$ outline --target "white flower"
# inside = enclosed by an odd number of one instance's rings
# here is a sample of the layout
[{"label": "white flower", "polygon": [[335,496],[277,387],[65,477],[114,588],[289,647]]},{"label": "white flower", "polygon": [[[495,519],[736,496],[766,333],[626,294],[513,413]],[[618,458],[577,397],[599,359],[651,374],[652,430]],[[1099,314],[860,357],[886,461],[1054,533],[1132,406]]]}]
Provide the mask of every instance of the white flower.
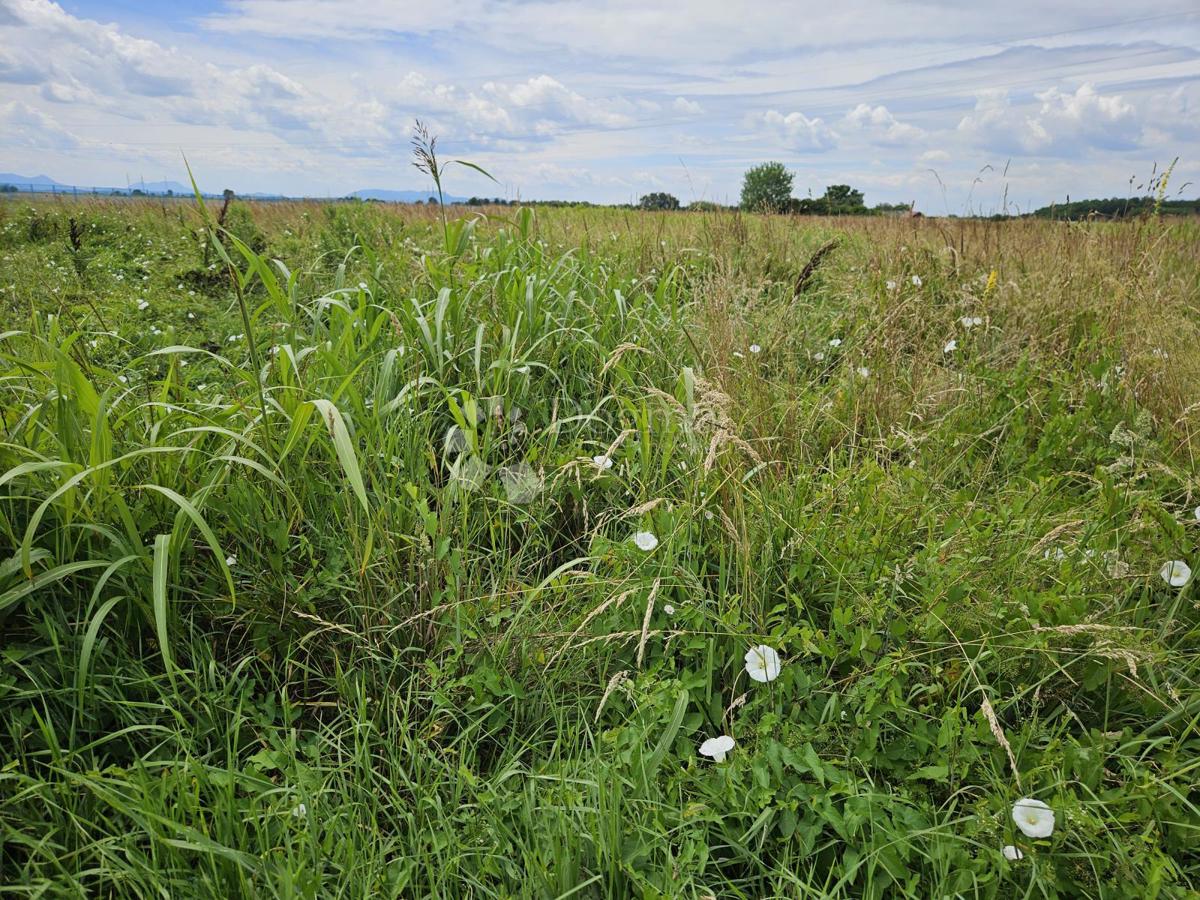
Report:
[{"label": "white flower", "polygon": [[236,565],[237,561],[237,556],[232,554],[226,557],[226,566],[232,567]]},{"label": "white flower", "polygon": [[118,375],[118,380],[122,383],[127,383],[128,381],[127,377],[123,375]]},{"label": "white flower", "polygon": [[149,302],[143,299],[138,302],[137,307],[139,311],[144,311],[150,306]]},{"label": "white flower", "polygon": [[707,739],[700,745],[699,754],[710,757],[716,762],[723,762],[730,751],[734,748],[736,743],[734,739],[726,734],[717,737]]},{"label": "white flower", "polygon": [[675,611],[674,605],[669,604],[664,605],[664,612],[669,616],[674,615]]},{"label": "white flower", "polygon": [[817,351],[813,356],[814,360],[819,362],[825,360],[825,353],[822,351]]},{"label": "white flower", "polygon": [[919,275],[914,274],[911,279],[913,286],[919,287],[922,285],[922,281]]},{"label": "white flower", "polygon": [[[1065,557],[1065,551],[1060,547],[1058,548],[1053,548],[1053,558],[1057,561],[1062,561]],[[1043,556],[1044,559],[1050,559],[1052,554],[1052,548],[1047,547],[1044,551]]]},{"label": "white flower", "polygon": [[865,366],[859,366],[856,371],[859,376],[863,378],[868,378],[870,374],[870,370]]},{"label": "white flower", "polygon": [[608,470],[612,468],[613,464],[613,460],[608,455],[601,454],[592,457],[592,461],[600,470]]},{"label": "white flower", "polygon": [[943,349],[943,353],[947,354],[951,353],[957,349],[957,344],[956,339],[951,339],[944,345]]},{"label": "white flower", "polygon": [[744,359],[744,354],[739,351],[734,350],[732,354],[733,357],[740,359]]},{"label": "white flower", "polygon": [[981,325],[983,321],[981,317],[975,316],[964,316],[960,318],[960,322],[963,327],[968,330],[975,326]]},{"label": "white flower", "polygon": [[1200,522],[1200,506],[1197,506],[1194,511],[1194,516],[1197,521]]},{"label": "white flower", "polygon": [[842,340],[839,338],[831,338],[828,343],[829,346],[835,348],[839,347],[842,343]]},{"label": "white flower", "polygon": [[295,818],[305,818],[307,815],[307,808],[305,803],[302,802],[292,809],[291,814]]},{"label": "white flower", "polygon": [[642,531],[634,534],[633,539],[634,544],[640,549],[646,552],[653,551],[658,545],[658,538],[651,532]]},{"label": "white flower", "polygon": [[360,281],[358,284],[358,288],[361,290],[367,290],[368,286],[365,282]]},{"label": "white flower", "polygon": [[1008,860],[1013,861],[1022,859],[1024,855],[1020,849],[1013,845],[1005,845],[1002,850],[1003,856]]},{"label": "white flower", "polygon": [[192,312],[188,312],[187,314],[187,318],[190,319],[194,319],[196,315]]},{"label": "white flower", "polygon": [[895,290],[896,286],[896,282],[893,280],[888,280],[886,283],[886,288],[890,291]]},{"label": "white flower", "polygon": [[750,345],[748,349],[753,354],[757,354],[761,352],[761,346],[755,343]]},{"label": "white flower", "polygon": [[1164,564],[1160,571],[1160,575],[1171,587],[1182,587],[1187,584],[1190,579],[1192,573],[1190,568],[1186,562],[1182,560],[1174,560]]},{"label": "white flower", "polygon": [[748,650],[745,656],[745,669],[752,680],[762,683],[773,681],[781,672],[781,663],[777,651],[766,645],[759,645]]},{"label": "white flower", "polygon": [[1036,838],[1046,838],[1052,834],[1055,823],[1055,815],[1053,811],[1047,804],[1040,800],[1029,798],[1022,798],[1015,803],[1012,810],[1012,817],[1016,825],[1027,837]]}]

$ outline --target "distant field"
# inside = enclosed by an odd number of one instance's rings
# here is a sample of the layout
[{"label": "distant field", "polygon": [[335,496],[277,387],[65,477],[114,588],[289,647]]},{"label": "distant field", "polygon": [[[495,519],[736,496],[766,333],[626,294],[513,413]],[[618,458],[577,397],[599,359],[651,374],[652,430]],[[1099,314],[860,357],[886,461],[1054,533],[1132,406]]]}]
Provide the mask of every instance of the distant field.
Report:
[{"label": "distant field", "polygon": [[[52,897],[1193,897],[1200,888],[1200,591],[1185,570],[1200,567],[1200,224],[1182,219],[1112,223],[850,220],[602,210],[449,210],[367,204],[233,203],[219,228],[195,203],[16,198],[0,205],[0,895]],[[1026,819],[1025,797],[1049,805]]]}]

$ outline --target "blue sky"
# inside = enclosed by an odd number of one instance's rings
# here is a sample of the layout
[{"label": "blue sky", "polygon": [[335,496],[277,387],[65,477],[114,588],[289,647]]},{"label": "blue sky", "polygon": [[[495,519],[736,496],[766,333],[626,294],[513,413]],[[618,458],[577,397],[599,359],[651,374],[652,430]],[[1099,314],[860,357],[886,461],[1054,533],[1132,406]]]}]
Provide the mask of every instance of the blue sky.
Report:
[{"label": "blue sky", "polygon": [[1200,7],[1192,0],[1145,5],[1019,0],[992,7],[962,2],[736,3],[725,0],[471,0],[422,4],[377,0],[175,0],[171,2],[0,0],[0,170],[78,183],[123,185],[129,180],[183,179],[183,152],[205,188],[337,196],[360,188],[427,189],[407,155],[412,119],[420,116],[440,137],[446,153],[481,163],[499,179],[498,186],[463,168],[452,172],[451,193],[627,202],[653,190],[668,190],[684,200],[736,201],[743,170],[763,160],[780,159],[795,173],[795,194],[820,194],[829,183],[847,182],[864,191],[868,203],[915,201],[926,213],[1016,211],[1067,197],[1121,195],[1178,156],[1173,186],[1200,181]]}]

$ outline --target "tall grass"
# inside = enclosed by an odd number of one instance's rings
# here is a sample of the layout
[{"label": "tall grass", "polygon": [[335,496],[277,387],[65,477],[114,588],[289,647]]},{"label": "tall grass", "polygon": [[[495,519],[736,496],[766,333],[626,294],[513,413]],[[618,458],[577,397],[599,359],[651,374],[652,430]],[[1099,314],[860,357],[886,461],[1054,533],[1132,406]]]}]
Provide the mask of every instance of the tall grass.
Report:
[{"label": "tall grass", "polygon": [[[0,206],[0,388],[5,426],[0,448],[0,724],[0,880],[14,896],[913,896],[1187,896],[1199,888],[1197,588],[1170,588],[1157,574],[1167,559],[1200,566],[1196,449],[1198,237],[1194,222],[1097,224],[792,220],[723,214],[492,210],[469,220],[426,208],[234,204],[215,250],[203,218],[182,205],[97,202]],[[1058,815],[1053,837],[1033,842],[1015,830],[1009,809],[1025,795],[1046,800]],[[765,641],[785,658],[779,679],[756,685],[741,669],[746,648]],[[699,742],[721,732],[738,740],[726,763],[698,757]],[[798,288],[798,273],[830,239],[838,242]],[[638,530],[658,536],[652,553],[631,543]]]}]

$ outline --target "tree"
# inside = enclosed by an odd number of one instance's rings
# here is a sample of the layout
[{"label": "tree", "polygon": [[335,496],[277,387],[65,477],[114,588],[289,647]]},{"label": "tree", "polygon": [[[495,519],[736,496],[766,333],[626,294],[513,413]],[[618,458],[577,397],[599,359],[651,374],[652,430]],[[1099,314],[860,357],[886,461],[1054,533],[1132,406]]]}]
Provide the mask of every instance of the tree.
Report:
[{"label": "tree", "polygon": [[640,198],[639,207],[646,210],[678,210],[680,207],[680,202],[676,197],[668,193],[662,192],[655,192],[644,195]]},{"label": "tree", "polygon": [[741,194],[741,204],[744,209],[751,211],[780,212],[785,210],[791,196],[793,176],[781,162],[767,162],[748,170],[745,174]]},{"label": "tree", "polygon": [[829,214],[848,214],[865,213],[866,209],[863,202],[863,192],[852,189],[849,185],[841,184],[828,186],[825,192],[824,198]]}]

